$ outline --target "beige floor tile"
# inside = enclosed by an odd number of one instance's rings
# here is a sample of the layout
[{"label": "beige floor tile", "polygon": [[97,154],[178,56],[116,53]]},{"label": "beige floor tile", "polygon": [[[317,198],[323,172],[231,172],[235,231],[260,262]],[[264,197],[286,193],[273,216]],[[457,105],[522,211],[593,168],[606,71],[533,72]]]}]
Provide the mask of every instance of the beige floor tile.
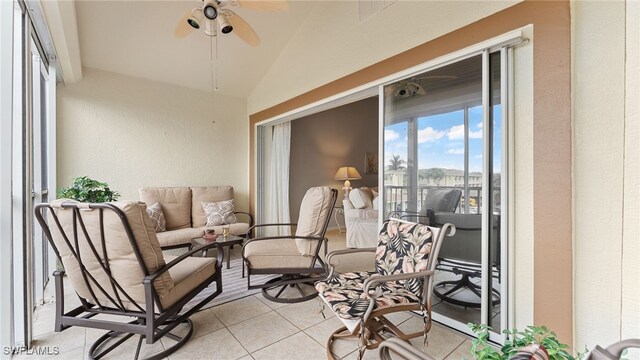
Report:
[{"label": "beige floor tile", "polygon": [[[365,350],[364,357],[363,355],[363,360],[379,360],[378,349],[371,349],[369,350]],[[344,360],[356,360],[358,357],[359,351],[357,350],[342,358]]]},{"label": "beige floor tile", "polygon": [[[132,359],[134,358],[140,336],[138,335],[134,335],[126,341],[110,352],[104,357],[107,359]],[[162,351],[165,349],[161,341],[157,341],[152,344],[146,344],[143,339],[140,351],[140,358],[144,358]],[[101,347],[104,348],[109,346],[115,342],[110,340]],[[90,347],[86,345],[85,349],[88,351]]]},{"label": "beige floor tile", "polygon": [[[68,352],[61,353],[48,357],[43,358],[45,359],[86,359],[87,357],[89,347],[83,347],[81,348],[77,348]],[[34,359],[34,356],[30,358]]]},{"label": "beige floor tile", "polygon": [[245,348],[248,352],[253,352],[265,347],[296,333],[298,329],[280,315],[273,311],[231,326],[228,329]]},{"label": "beige floor tile", "polygon": [[315,341],[310,337],[302,332],[300,332],[276,343],[251,354],[256,360],[276,359],[278,360],[283,359],[294,360],[298,359],[303,360],[326,360],[326,349]]},{"label": "beige floor tile", "polygon": [[85,328],[79,327],[72,327],[60,332],[50,332],[34,337],[33,346],[44,347],[57,347],[60,353],[70,351],[77,348],[85,346]]},{"label": "beige floor tile", "polygon": [[328,318],[334,316],[330,310],[325,308],[324,313],[324,317],[321,312],[322,306],[322,302],[317,298],[308,301],[292,304],[286,307],[278,309],[276,311],[302,330],[324,321],[326,316]]},{"label": "beige floor tile", "polygon": [[262,294],[263,293],[259,293],[253,296],[255,297],[261,301],[266,305],[272,309],[278,309],[289,305],[291,304],[285,303],[280,303],[271,301],[265,298]]},{"label": "beige floor tile", "polygon": [[[222,329],[194,339],[190,339],[184,346],[170,356],[168,358],[172,360],[187,359],[212,359],[231,360],[238,359],[249,354],[227,329]],[[163,339],[162,342],[165,346],[169,346],[171,340]]]},{"label": "beige floor tile", "polygon": [[[322,345],[326,347],[329,336],[338,329],[343,326],[342,322],[336,317],[332,317],[305,330],[304,332]],[[332,350],[335,355],[339,357],[343,357],[357,349],[358,343],[357,338],[337,339],[333,342]]]},{"label": "beige floor tile", "polygon": [[221,329],[225,327],[224,325],[213,312],[211,309],[205,309],[194,314],[189,318],[193,321],[194,332],[192,336],[192,339]]},{"label": "beige floor tile", "polygon": [[404,311],[406,312],[397,312],[384,315],[387,319],[397,326],[409,319],[413,317],[417,318],[421,318],[421,315],[418,315],[413,313],[409,311]]},{"label": "beige floor tile", "polygon": [[[411,344],[418,349],[437,359],[442,359],[455,350],[458,346],[464,342],[466,338],[464,336],[446,329],[444,327],[434,323],[427,337],[427,342],[425,345],[423,337],[418,337],[410,340]],[[398,327],[403,331],[407,333],[422,330],[422,319],[411,318]]]},{"label": "beige floor tile", "polygon": [[471,346],[472,345],[470,340],[465,340],[464,343],[459,346],[450,354],[445,358],[448,360],[473,360],[473,357],[470,352]]},{"label": "beige floor tile", "polygon": [[213,307],[212,310],[217,317],[222,321],[224,325],[229,326],[245,320],[250,319],[268,312],[272,310],[261,301],[252,296],[250,296],[245,298],[241,299],[217,306]]},{"label": "beige floor tile", "polygon": [[237,360],[254,360],[254,359],[251,355],[247,355],[243,357]]}]

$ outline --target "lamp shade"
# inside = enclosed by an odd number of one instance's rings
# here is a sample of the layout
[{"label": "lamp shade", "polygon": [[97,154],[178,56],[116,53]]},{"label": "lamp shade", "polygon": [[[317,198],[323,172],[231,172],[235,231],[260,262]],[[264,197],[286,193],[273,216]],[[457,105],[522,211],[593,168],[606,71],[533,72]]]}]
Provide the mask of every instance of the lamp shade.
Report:
[{"label": "lamp shade", "polygon": [[341,180],[339,181],[348,180],[355,180],[362,179],[361,175],[360,175],[355,167],[340,167],[336,173],[334,177],[334,180]]}]

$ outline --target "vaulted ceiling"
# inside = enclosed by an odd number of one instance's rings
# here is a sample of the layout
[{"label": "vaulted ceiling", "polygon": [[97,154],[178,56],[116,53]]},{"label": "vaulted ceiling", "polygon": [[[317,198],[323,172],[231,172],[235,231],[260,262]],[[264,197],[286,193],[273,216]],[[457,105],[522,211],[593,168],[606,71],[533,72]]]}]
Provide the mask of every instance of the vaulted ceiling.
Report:
[{"label": "vaulted ceiling", "polygon": [[[179,1],[113,1],[79,0],[75,3],[82,66],[208,91],[212,91],[212,83],[217,83],[220,93],[245,98],[261,79],[317,3],[316,1],[291,1],[289,10],[282,12],[262,12],[240,8],[232,8],[235,12],[244,18],[260,36],[261,44],[257,47],[249,46],[233,34],[218,34],[217,39],[206,36],[202,31],[193,32],[188,37],[180,39],[172,35],[177,23],[186,12],[201,4],[201,0]],[[216,58],[216,39],[218,53]]]}]

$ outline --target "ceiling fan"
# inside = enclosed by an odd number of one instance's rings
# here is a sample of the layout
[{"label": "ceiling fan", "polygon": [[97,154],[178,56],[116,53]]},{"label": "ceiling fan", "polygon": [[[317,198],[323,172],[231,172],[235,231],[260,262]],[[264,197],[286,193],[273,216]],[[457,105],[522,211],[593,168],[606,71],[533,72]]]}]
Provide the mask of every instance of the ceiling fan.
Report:
[{"label": "ceiling fan", "polygon": [[406,98],[426,95],[426,92],[424,88],[420,83],[423,80],[453,80],[459,78],[454,75],[424,75],[420,76],[413,77],[407,80],[402,81],[392,86],[393,93],[394,97],[399,98]]},{"label": "ceiling fan", "polygon": [[289,9],[289,5],[287,0],[203,0],[201,5],[189,11],[181,18],[176,27],[174,35],[179,38],[185,37],[196,30],[202,29],[207,36],[216,36],[219,31],[224,34],[234,33],[241,39],[251,46],[257,46],[261,43],[257,34],[249,24],[241,17],[233,11],[227,8],[233,6],[248,9],[263,11],[281,11]]}]

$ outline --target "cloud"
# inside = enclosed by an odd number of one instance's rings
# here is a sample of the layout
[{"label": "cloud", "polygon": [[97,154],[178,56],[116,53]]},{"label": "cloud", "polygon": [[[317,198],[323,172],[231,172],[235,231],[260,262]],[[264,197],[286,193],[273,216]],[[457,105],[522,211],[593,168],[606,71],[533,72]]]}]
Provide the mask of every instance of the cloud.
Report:
[{"label": "cloud", "polygon": [[479,155],[475,155],[474,158],[478,159],[482,159],[482,154],[477,154]]},{"label": "cloud", "polygon": [[385,130],[384,137],[385,135],[385,142],[388,141],[392,141],[397,140],[400,136],[401,135],[397,132],[393,130]]},{"label": "cloud", "polygon": [[445,131],[440,131],[436,130],[431,127],[426,127],[426,128],[419,130],[418,131],[418,143],[424,143],[433,141],[437,140],[441,138],[445,135]]},{"label": "cloud", "polygon": [[[457,125],[450,128],[447,133],[447,137],[451,140],[457,140],[464,139],[465,132],[464,125]],[[469,138],[472,139],[481,139],[482,137],[482,130],[477,130],[479,131],[469,131]]]},{"label": "cloud", "polygon": [[464,155],[464,149],[462,148],[459,148],[455,149],[451,149],[447,150],[446,154],[463,155]]}]

